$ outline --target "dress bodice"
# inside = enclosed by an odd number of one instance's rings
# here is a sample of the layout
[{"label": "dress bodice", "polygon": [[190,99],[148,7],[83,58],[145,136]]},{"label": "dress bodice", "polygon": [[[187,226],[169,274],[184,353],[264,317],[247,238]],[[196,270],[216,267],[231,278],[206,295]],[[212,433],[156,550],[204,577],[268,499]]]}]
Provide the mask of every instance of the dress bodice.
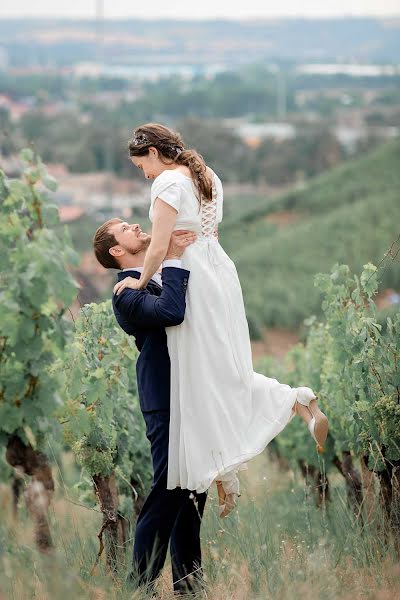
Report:
[{"label": "dress bodice", "polygon": [[196,232],[198,237],[205,238],[213,236],[218,224],[222,220],[223,206],[223,193],[222,184],[215,172],[211,171],[213,180],[213,192],[211,201],[202,201],[201,207],[197,196],[195,185],[192,179],[177,169],[170,170],[166,169],[153,181],[151,192],[151,201],[149,213],[150,222],[153,222],[153,211],[154,203],[157,197],[173,207],[178,213],[174,229],[188,229]]}]

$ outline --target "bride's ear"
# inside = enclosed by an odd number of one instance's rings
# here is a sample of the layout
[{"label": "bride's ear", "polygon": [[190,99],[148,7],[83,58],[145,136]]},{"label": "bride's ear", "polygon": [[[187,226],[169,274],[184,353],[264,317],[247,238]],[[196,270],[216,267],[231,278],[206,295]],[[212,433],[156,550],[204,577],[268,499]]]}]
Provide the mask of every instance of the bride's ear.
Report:
[{"label": "bride's ear", "polygon": [[153,158],[157,158],[159,157],[159,153],[157,149],[157,148],[153,147],[155,146],[150,146],[148,150],[149,150],[149,155]]}]

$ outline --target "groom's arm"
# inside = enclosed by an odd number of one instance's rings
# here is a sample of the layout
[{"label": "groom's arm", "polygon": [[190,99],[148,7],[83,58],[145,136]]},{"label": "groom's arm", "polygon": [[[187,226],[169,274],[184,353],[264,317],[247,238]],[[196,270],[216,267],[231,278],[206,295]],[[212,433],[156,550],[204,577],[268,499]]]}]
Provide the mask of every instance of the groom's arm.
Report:
[{"label": "groom's arm", "polygon": [[135,290],[127,288],[118,296],[114,294],[113,303],[115,307],[124,317],[128,322],[136,328],[155,328],[173,326],[183,323],[186,306],[185,296],[190,272],[184,269],[171,266],[162,268],[162,291],[160,296],[153,295],[148,290]]}]

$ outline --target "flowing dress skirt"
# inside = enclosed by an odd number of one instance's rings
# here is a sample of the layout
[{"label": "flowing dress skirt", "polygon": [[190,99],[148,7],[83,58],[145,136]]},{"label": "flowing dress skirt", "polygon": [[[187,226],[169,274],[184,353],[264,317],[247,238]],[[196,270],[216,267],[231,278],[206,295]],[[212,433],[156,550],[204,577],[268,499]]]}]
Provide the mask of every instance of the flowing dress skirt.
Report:
[{"label": "flowing dress skirt", "polygon": [[246,468],[246,461],[262,452],[270,441],[283,430],[294,415],[291,410],[296,399],[298,389],[253,372],[250,340],[241,287],[235,266],[216,239],[199,236],[198,240],[184,251],[182,266],[190,271],[186,300],[187,304],[185,318],[180,326],[166,328],[171,363],[171,408],[167,489],[180,487],[201,492],[207,490],[215,479],[223,480],[226,493],[238,490],[237,471]]}]

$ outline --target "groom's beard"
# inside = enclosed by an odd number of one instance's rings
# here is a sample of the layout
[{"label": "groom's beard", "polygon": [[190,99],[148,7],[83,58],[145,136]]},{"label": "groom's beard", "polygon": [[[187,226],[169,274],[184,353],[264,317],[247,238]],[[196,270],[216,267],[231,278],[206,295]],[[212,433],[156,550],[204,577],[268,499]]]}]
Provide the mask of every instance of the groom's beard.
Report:
[{"label": "groom's beard", "polygon": [[145,251],[146,251],[150,244],[151,240],[151,236],[149,235],[148,237],[142,240],[141,239],[142,243],[139,247],[134,249],[130,248],[125,248],[126,251],[129,255],[134,256]]}]

